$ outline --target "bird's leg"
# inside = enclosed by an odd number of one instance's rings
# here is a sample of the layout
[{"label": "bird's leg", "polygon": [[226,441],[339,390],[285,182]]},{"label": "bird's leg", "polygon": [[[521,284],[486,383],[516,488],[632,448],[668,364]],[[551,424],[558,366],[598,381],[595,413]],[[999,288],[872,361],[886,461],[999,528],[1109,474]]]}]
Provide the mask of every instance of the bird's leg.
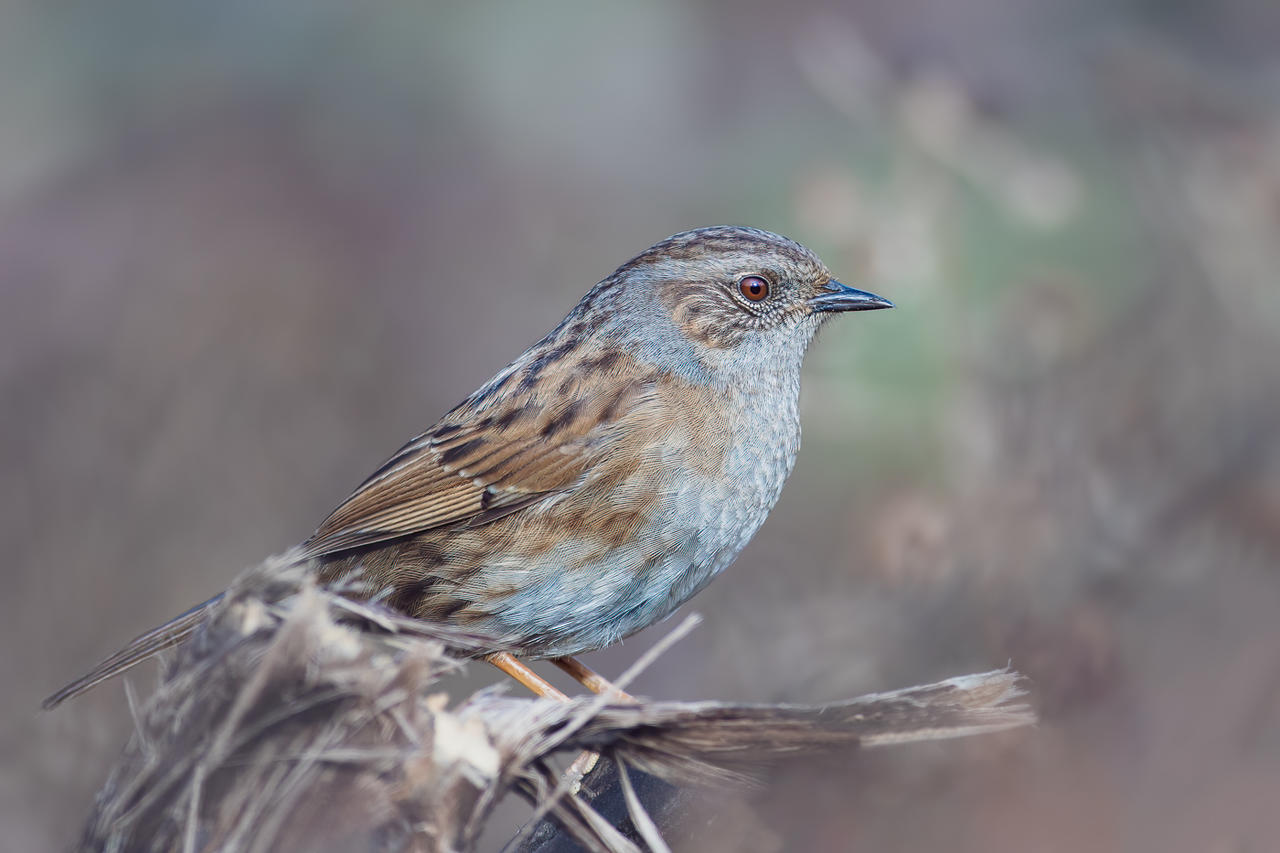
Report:
[{"label": "bird's leg", "polygon": [[569,702],[569,697],[540,676],[525,664],[507,652],[498,652],[485,656],[486,661],[514,679],[535,694],[539,696],[556,699],[563,702]]},{"label": "bird's leg", "polygon": [[[507,652],[498,652],[485,656],[485,660],[539,696],[552,698],[568,703],[569,697],[538,675],[528,666]],[[600,692],[595,685],[622,693],[605,679],[571,658],[554,659],[559,666],[594,692]],[[582,751],[566,770],[572,792],[576,793],[583,779],[598,763],[601,754],[591,751]],[[562,661],[567,661],[580,669],[586,675],[581,677],[576,672],[567,667]],[[635,701],[623,693],[626,701]],[[595,680],[589,685],[587,677]]]},{"label": "bird's leg", "polygon": [[551,658],[553,663],[593,693],[600,694],[607,694],[621,702],[630,703],[637,702],[634,698],[614,685],[608,680],[572,656]]},{"label": "bird's leg", "polygon": [[[613,701],[628,703],[636,703],[635,699],[587,666],[571,656],[551,658],[554,664],[593,693],[606,695]],[[599,760],[599,753],[584,751],[575,760],[569,768],[569,774],[581,774],[573,778],[579,779],[592,769]]]}]

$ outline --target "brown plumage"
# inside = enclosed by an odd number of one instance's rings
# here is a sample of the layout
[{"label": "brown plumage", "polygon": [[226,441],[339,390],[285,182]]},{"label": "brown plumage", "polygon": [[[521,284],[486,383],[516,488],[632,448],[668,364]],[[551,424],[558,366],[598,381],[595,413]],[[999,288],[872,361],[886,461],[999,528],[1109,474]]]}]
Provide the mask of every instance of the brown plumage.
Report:
[{"label": "brown plumage", "polygon": [[[890,307],[887,301],[836,282],[813,252],[786,238],[749,228],[719,227],[676,234],[628,262],[590,291],[559,326],[378,469],[302,545],[303,556],[319,561],[321,583],[359,578],[351,593],[379,598],[404,613],[506,638],[528,657],[564,656],[602,647],[667,616],[731,562],[766,517],[790,472],[799,444],[798,398],[800,362],[818,326],[835,312]],[[178,642],[195,629],[211,602],[140,638],[95,671],[49,699],[52,705]]]}]

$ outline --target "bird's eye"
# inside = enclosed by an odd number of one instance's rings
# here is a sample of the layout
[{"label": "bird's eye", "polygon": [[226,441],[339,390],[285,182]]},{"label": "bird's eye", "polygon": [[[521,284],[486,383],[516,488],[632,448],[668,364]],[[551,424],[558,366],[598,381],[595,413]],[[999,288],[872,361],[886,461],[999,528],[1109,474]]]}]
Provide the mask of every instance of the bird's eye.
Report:
[{"label": "bird's eye", "polygon": [[750,275],[743,278],[739,281],[739,290],[746,299],[753,302],[759,302],[768,297],[770,290],[769,282],[761,276]]}]

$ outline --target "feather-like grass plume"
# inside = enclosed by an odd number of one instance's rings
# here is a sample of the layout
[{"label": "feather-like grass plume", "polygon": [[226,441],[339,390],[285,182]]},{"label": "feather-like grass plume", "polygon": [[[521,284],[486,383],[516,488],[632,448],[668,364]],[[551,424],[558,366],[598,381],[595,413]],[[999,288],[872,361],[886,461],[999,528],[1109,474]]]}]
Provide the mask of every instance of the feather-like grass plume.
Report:
[{"label": "feather-like grass plume", "polygon": [[[502,641],[438,629],[312,586],[308,564],[283,557],[245,573],[211,611],[208,620],[168,664],[157,692],[138,713],[136,734],[101,791],[80,843],[84,851],[463,851],[472,849],[496,802],[512,791],[525,797],[590,851],[630,851],[662,844],[631,788],[628,766],[677,784],[743,782],[767,762],[837,746],[868,746],[991,732],[1034,722],[1013,672],[1003,670],[821,706],[652,701],[616,705],[593,695],[562,703],[482,691],[451,706],[436,680],[461,664],[445,651]],[[583,749],[599,750],[622,766],[622,785],[637,835],[629,839],[562,783],[551,756]]]}]

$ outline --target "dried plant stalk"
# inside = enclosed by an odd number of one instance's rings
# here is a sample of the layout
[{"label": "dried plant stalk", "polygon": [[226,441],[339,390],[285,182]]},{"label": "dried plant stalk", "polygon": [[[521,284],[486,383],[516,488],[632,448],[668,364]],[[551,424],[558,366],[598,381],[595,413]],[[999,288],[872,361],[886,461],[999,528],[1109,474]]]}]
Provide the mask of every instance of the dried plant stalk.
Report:
[{"label": "dried plant stalk", "polygon": [[[462,851],[471,849],[495,803],[511,791],[525,795],[591,851],[638,850],[579,797],[568,795],[549,759],[553,754],[591,748],[673,783],[717,784],[750,780],[750,770],[770,761],[836,745],[865,746],[974,734],[1029,724],[1034,716],[1018,699],[1017,674],[1004,670],[822,706],[665,702],[610,704],[598,696],[562,703],[482,691],[453,706],[432,688],[442,674],[460,665],[447,651],[483,647],[494,640],[424,625],[310,585],[308,568],[286,556],[244,573],[199,632],[168,665],[160,687],[138,716],[136,734],[104,786],[83,835],[80,849],[111,851]],[[653,830],[628,794],[635,822],[654,842]]]}]

